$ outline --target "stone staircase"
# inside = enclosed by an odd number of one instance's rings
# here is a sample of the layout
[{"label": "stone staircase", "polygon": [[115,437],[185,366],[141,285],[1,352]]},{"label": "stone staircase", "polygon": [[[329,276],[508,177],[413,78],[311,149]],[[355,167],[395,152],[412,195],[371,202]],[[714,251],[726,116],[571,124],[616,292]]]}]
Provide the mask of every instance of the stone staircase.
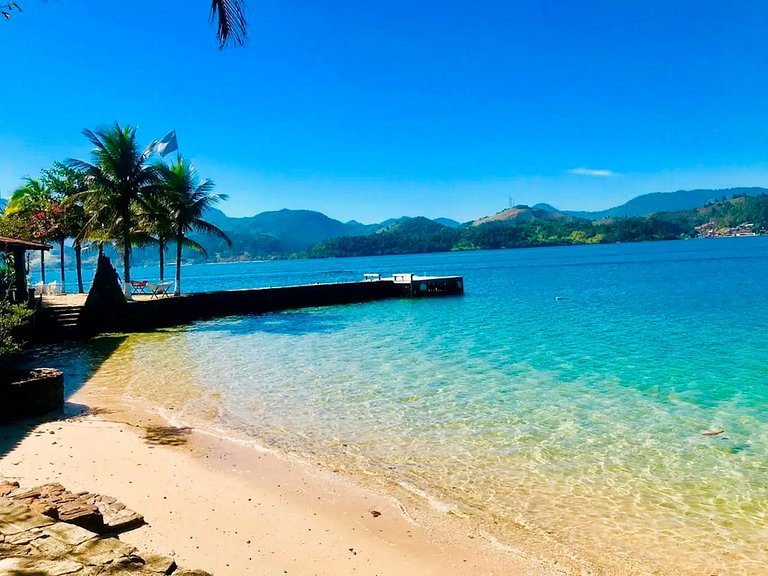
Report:
[{"label": "stone staircase", "polygon": [[83,306],[75,305],[52,305],[45,307],[49,329],[59,337],[65,339],[77,339],[82,337],[81,331],[79,325],[79,321]]}]

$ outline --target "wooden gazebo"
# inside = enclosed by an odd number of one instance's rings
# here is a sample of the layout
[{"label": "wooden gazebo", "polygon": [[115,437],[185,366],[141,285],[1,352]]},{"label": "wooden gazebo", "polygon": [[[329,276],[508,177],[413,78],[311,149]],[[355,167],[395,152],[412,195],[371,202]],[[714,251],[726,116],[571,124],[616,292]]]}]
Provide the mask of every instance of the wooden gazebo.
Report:
[{"label": "wooden gazebo", "polygon": [[5,253],[9,253],[13,255],[15,282],[15,301],[26,301],[28,298],[28,292],[26,279],[25,260],[25,251],[30,250],[37,250],[46,251],[51,249],[52,246],[42,243],[0,236],[0,252]]}]

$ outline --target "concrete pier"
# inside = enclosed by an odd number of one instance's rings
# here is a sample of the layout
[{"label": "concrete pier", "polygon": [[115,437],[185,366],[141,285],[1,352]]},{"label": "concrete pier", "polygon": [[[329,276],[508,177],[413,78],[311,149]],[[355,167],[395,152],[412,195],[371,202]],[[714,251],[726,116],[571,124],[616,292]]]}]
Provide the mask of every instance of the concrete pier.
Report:
[{"label": "concrete pier", "polygon": [[[77,318],[75,330],[72,326],[57,326],[57,316],[53,313],[43,314],[37,330],[39,339],[55,340],[80,337],[109,332],[140,332],[187,323],[197,320],[236,315],[257,314],[282,310],[359,303],[394,298],[439,296],[463,294],[464,286],[462,277],[426,277],[409,274],[397,274],[390,278],[383,278],[369,273],[364,281],[193,293],[180,296],[153,297],[141,296],[130,302],[117,301],[90,303],[81,306],[79,314],[71,316]],[[56,307],[47,305],[53,312]]]}]

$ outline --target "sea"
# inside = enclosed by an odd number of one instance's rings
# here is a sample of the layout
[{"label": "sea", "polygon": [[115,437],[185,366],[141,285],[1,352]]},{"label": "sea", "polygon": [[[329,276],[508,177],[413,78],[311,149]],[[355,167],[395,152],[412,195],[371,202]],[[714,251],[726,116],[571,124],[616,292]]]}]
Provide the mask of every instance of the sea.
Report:
[{"label": "sea", "polygon": [[[514,544],[515,533],[537,534],[586,562],[604,557],[631,559],[653,573],[768,575],[768,236],[356,258],[193,265],[182,267],[182,290],[200,291],[358,280],[366,273],[460,275],[466,280],[464,296],[394,300],[214,319],[173,328],[35,349],[35,362],[64,369],[68,394],[84,385],[110,387],[127,398],[143,400],[180,423],[187,422],[315,462],[359,478],[373,478],[413,495],[435,510],[468,519],[501,545]],[[156,280],[157,269],[133,269],[134,279]]]}]

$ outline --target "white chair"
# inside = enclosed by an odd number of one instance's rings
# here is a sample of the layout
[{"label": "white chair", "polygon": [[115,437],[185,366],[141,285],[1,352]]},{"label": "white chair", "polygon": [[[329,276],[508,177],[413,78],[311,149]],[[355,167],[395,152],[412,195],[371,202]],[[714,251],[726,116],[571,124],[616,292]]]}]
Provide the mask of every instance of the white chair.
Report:
[{"label": "white chair", "polygon": [[156,298],[165,297],[170,295],[169,292],[174,285],[174,281],[161,282],[163,283],[154,284],[148,283],[147,286],[150,290],[153,295],[149,299]]},{"label": "white chair", "polygon": [[41,281],[37,283],[36,283],[34,287],[35,292],[35,296],[42,296],[45,292],[45,284]]},{"label": "white chair", "polygon": [[58,286],[57,281],[52,281],[52,282],[48,284],[47,288],[46,293],[50,295],[54,295],[59,293],[59,289]]}]

